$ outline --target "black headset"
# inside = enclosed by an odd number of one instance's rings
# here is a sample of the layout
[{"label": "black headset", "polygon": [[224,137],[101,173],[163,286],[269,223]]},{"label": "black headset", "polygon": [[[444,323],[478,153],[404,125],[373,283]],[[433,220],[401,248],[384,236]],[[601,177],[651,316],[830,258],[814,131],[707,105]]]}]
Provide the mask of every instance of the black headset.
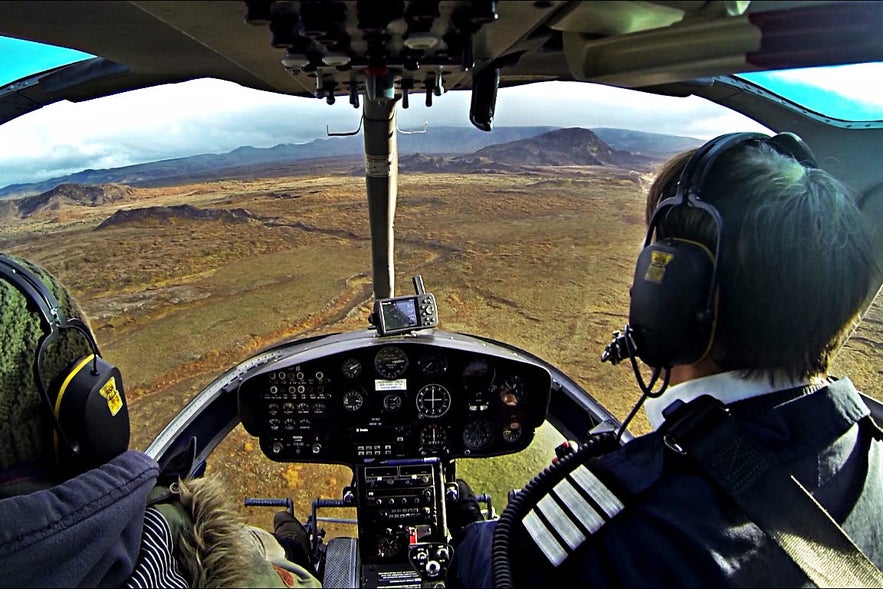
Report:
[{"label": "black headset", "polygon": [[[811,168],[818,167],[812,152],[798,136],[791,133],[781,133],[772,137],[759,133],[732,133],[717,137],[697,149],[684,167],[677,184],[676,195],[659,201],[649,223],[643,249],[638,258],[632,284],[628,327],[634,342],[635,354],[650,366],[662,368],[697,362],[707,355],[714,339],[717,311],[718,262],[723,241],[724,221],[717,209],[705,200],[702,195],[710,170],[723,154],[735,147],[749,143],[763,143]],[[702,244],[678,238],[665,238],[653,243],[653,238],[660,222],[675,207],[690,207],[703,211],[712,219],[716,230],[715,248],[713,252]]]},{"label": "black headset", "polygon": [[[5,255],[0,254],[0,276],[18,289],[41,316],[44,332],[39,342],[33,367],[35,380],[54,426],[53,443],[57,466],[66,475],[77,474],[106,462],[128,449],[130,434],[129,417],[120,370],[102,359],[96,343],[88,327],[80,320],[66,318],[60,305],[43,281],[27,268]],[[76,330],[84,336],[92,351],[89,355],[77,358],[48,383],[44,380],[43,357],[48,345],[65,330]]]}]

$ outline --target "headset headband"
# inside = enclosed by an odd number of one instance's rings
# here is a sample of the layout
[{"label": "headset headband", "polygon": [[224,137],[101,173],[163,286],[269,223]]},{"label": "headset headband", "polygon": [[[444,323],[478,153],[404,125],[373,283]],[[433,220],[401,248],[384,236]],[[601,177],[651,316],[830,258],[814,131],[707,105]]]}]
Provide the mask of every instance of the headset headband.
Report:
[{"label": "headset headband", "polygon": [[66,324],[65,317],[57,300],[45,284],[32,272],[20,264],[14,261],[4,254],[0,254],[0,275],[25,295],[27,299],[35,304],[47,328],[52,332]]},{"label": "headset headband", "polygon": [[760,142],[768,145],[780,154],[791,157],[806,167],[817,168],[817,163],[810,149],[800,137],[792,133],[784,132],[771,137],[761,133],[744,132],[725,134],[713,139],[696,150],[682,170],[678,181],[675,195],[661,200],[657,205],[649,224],[644,246],[648,246],[660,219],[659,212],[673,206],[680,205],[692,206],[706,211],[714,217],[719,227],[723,227],[720,216],[713,207],[703,201],[700,195],[706,183],[711,169],[721,155],[737,145],[752,142]]}]

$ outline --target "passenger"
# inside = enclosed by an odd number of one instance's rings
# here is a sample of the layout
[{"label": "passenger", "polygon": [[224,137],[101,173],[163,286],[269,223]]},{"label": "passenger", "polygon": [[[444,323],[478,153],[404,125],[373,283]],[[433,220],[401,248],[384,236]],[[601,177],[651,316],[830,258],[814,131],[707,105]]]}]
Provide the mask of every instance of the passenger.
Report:
[{"label": "passenger", "polygon": [[[448,585],[492,586],[491,549],[508,550],[512,585],[530,587],[806,586],[808,574],[774,541],[803,543],[816,549],[808,567],[818,566],[823,583],[831,583],[828,557],[817,558],[826,543],[805,532],[812,508],[788,520],[788,529],[767,535],[756,522],[779,514],[750,517],[698,467],[701,455],[674,443],[683,438],[675,425],[699,396],[708,395],[726,405],[738,430],[772,454],[819,502],[870,560],[871,577],[848,577],[841,568],[833,575],[835,586],[881,582],[872,572],[883,564],[883,446],[880,431],[869,417],[869,410],[849,379],[828,376],[829,363],[879,284],[874,251],[853,199],[839,182],[815,165],[797,137],[786,133],[774,139],[743,133],[737,138],[714,140],[718,150],[678,156],[663,168],[648,193],[647,210],[648,225],[662,200],[675,196],[704,167],[707,173],[698,187],[701,200],[714,205],[723,221],[719,229],[710,214],[695,207],[663,205],[651,242],[672,238],[698,243],[714,253],[718,234],[723,234],[717,266],[717,320],[702,354],[685,362],[672,362],[670,388],[644,405],[653,431],[605,455],[572,460],[558,474],[554,465],[537,478],[550,480],[510,527],[496,521],[483,523],[472,502],[449,505],[452,534],[457,542]],[[740,504],[750,511],[775,504],[769,494],[754,493]],[[710,444],[712,435],[701,433],[695,439]],[[690,298],[689,285],[674,294]],[[722,469],[735,475],[736,460]],[[461,482],[461,495],[469,497],[468,485]],[[708,287],[698,286],[700,300]],[[495,526],[503,530],[493,542]]]},{"label": "passenger", "polygon": [[[281,544],[268,532],[243,525],[221,483],[209,477],[181,481],[172,467],[164,469],[144,453],[128,450],[129,434],[128,412],[118,370],[95,355],[97,348],[84,316],[66,289],[40,267],[20,258],[0,254],[0,515],[0,585],[7,587],[91,586],[166,587],[213,586],[320,586],[307,569],[287,560]],[[287,522],[277,522],[282,543],[290,544],[297,531]],[[59,307],[60,317],[56,323],[54,307]]]}]

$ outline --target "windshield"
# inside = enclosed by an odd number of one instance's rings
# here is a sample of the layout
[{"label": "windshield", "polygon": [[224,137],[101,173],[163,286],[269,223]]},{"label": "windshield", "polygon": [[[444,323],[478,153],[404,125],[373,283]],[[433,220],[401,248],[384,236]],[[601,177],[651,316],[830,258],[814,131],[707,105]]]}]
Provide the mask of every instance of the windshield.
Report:
[{"label": "windshield", "polygon": [[76,50],[18,39],[0,36],[0,87],[25,77],[36,74],[58,67],[93,57],[92,55]]},{"label": "windshield", "polygon": [[738,74],[738,76],[762,87],[769,91],[798,105],[824,116],[839,120],[852,122],[873,121],[883,121],[883,63],[878,62],[814,68],[807,68]]},{"label": "windshield", "polygon": [[[176,412],[217,376],[258,351],[288,339],[367,328],[372,304],[371,263],[362,136],[329,137],[326,132],[354,132],[361,113],[348,105],[262,93],[215,80],[197,80],[75,104],[59,102],[0,126],[0,249],[40,262],[69,286],[90,319],[104,355],[122,369],[130,405],[133,447],[144,449]],[[437,301],[440,328],[497,339],[518,346],[560,368],[621,420],[641,396],[630,369],[598,360],[613,332],[626,323],[634,262],[645,236],[644,205],[646,190],[664,160],[721,133],[767,129],[730,110],[698,98],[681,99],[588,84],[547,83],[500,90],[494,132],[485,134],[467,125],[469,93],[448,92],[427,109],[416,96],[407,110],[398,109],[398,126],[404,132],[430,127],[426,134],[399,134],[399,185],[395,220],[396,294],[410,294],[412,276],[420,274]],[[298,514],[307,513],[314,496],[337,496],[352,475],[346,467],[270,463],[253,439],[238,426],[210,462],[246,496],[293,496]],[[545,424],[528,452],[489,460],[460,462],[476,491],[492,493],[502,509],[508,489],[519,488],[547,464],[562,436]],[[863,391],[883,399],[880,377],[881,314],[879,301],[837,360],[833,372],[848,374]],[[642,411],[630,426],[636,435],[649,430]],[[265,525],[266,513],[245,513],[254,524]]]}]

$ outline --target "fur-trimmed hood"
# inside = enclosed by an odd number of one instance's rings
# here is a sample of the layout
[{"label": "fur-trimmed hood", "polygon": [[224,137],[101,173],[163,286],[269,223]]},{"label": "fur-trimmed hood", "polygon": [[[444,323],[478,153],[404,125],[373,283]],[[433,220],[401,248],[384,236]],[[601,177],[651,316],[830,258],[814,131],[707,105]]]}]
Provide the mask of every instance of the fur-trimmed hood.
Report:
[{"label": "fur-trimmed hood", "polygon": [[269,532],[248,526],[240,515],[230,497],[229,486],[218,478],[205,477],[180,481],[170,486],[167,492],[157,488],[153,496],[160,498],[151,502],[168,522],[172,532],[175,559],[182,568],[181,573],[191,581],[191,587],[320,587],[320,583],[303,568],[286,560],[282,548]]}]

